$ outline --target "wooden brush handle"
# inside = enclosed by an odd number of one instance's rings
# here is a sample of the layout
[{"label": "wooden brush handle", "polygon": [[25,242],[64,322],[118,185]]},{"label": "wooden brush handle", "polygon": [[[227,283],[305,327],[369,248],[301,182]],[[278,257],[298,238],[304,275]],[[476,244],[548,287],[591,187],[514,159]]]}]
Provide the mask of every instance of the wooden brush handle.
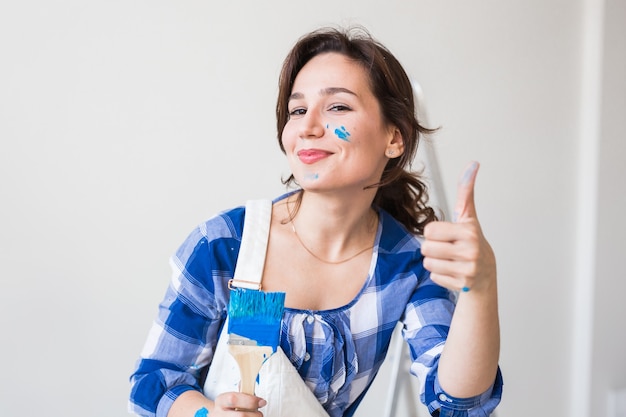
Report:
[{"label": "wooden brush handle", "polygon": [[268,346],[233,345],[232,345],[229,345],[229,353],[233,356],[239,367],[241,379],[240,392],[252,395],[255,393],[255,383],[260,369],[264,361],[273,353],[273,349]]}]

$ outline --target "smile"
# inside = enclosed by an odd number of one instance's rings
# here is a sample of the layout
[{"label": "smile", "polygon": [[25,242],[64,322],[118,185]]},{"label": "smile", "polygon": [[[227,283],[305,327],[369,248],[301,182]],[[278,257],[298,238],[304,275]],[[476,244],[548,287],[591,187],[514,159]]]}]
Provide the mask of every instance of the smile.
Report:
[{"label": "smile", "polygon": [[325,150],[310,149],[301,150],[296,153],[301,162],[308,164],[312,164],[321,160],[333,154]]}]

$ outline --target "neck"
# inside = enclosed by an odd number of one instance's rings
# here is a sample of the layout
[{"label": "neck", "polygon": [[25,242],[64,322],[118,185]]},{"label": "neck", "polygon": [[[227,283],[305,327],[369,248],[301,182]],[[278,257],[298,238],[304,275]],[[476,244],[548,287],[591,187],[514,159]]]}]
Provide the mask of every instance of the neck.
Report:
[{"label": "neck", "polygon": [[371,207],[371,200],[361,201],[340,201],[323,198],[317,195],[303,192],[300,205],[296,211],[298,195],[290,196],[286,202],[286,218],[291,220],[291,227],[297,240],[314,257],[323,262],[330,263],[340,263],[345,262],[370,249],[373,245],[377,228],[377,214]]}]

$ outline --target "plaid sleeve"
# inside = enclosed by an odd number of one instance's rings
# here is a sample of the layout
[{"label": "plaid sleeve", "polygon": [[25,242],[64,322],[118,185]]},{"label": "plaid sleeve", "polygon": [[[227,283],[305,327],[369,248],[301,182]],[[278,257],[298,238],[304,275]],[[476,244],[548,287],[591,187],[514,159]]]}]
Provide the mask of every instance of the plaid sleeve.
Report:
[{"label": "plaid sleeve", "polygon": [[446,289],[437,285],[428,277],[415,291],[405,311],[403,334],[409,345],[412,362],[411,373],[417,376],[420,382],[420,399],[428,408],[430,412],[441,417],[480,417],[490,415],[499,403],[502,391],[502,377],[499,369],[493,386],[484,393],[470,398],[456,398],[449,395],[440,387],[437,375],[438,362],[447,338],[455,304],[454,294]]},{"label": "plaid sleeve", "polygon": [[434,379],[434,391],[429,397],[433,399],[428,405],[429,411],[439,410],[439,417],[482,417],[491,415],[491,414],[500,402],[502,394],[503,381],[500,369],[498,368],[496,378],[493,385],[482,394],[468,398],[459,398],[453,397],[446,393],[440,386],[437,378]]},{"label": "plaid sleeve", "polygon": [[[163,300],[159,306],[158,315],[153,323],[131,379],[131,389],[129,411],[141,416],[166,416],[174,400],[182,393],[189,390],[202,390],[199,381],[201,371],[211,362],[219,332],[225,315],[225,310],[228,278],[232,277],[233,255],[239,252],[235,239],[224,237],[217,240],[207,236],[207,228],[200,227],[193,231],[171,259],[172,278]],[[222,222],[226,230],[231,230],[226,223]]]}]

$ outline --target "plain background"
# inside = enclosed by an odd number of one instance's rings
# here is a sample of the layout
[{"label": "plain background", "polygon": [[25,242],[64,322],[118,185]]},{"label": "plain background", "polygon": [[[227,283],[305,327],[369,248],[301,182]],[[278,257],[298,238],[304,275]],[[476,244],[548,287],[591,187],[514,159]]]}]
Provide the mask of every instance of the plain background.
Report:
[{"label": "plain background", "polygon": [[[505,393],[498,417],[606,415],[611,390],[626,387],[625,275],[624,270],[626,147],[624,139],[626,106],[626,4],[620,0],[402,1],[289,2],[285,1],[72,1],[29,0],[0,3],[0,327],[3,339],[0,360],[0,415],[125,417],[129,377],[170,277],[168,258],[192,228],[218,211],[244,203],[247,198],[274,197],[284,191],[279,178],[289,172],[276,144],[274,113],[278,71],[283,58],[298,37],[317,26],[362,24],[390,48],[424,89],[431,124],[443,127],[435,139],[449,202],[455,201],[457,177],[470,159],[481,161],[476,192],[478,215],[498,257],[502,345],[501,363],[505,378]],[[372,391],[359,417],[380,416],[387,382]]]}]

